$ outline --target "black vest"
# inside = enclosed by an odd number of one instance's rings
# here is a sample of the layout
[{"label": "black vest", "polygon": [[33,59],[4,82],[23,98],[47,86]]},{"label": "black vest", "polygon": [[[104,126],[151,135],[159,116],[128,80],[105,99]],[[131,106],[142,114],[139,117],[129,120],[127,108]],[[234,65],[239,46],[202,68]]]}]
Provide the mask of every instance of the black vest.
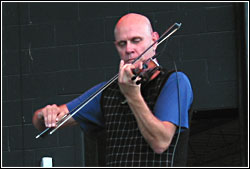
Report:
[{"label": "black vest", "polygon": [[[135,118],[127,103],[124,103],[125,97],[121,94],[117,81],[108,87],[103,93],[101,99],[102,110],[104,114],[105,119],[107,139],[106,146],[106,166],[148,166],[170,166],[171,164],[173,149],[176,142],[176,133],[168,149],[164,153],[160,154],[156,154],[145,140],[141,133],[139,129]],[[168,78],[171,73],[167,73],[161,72],[157,77],[145,85],[142,85],[141,90],[143,97],[151,111],[153,110],[155,104],[161,90]]]}]

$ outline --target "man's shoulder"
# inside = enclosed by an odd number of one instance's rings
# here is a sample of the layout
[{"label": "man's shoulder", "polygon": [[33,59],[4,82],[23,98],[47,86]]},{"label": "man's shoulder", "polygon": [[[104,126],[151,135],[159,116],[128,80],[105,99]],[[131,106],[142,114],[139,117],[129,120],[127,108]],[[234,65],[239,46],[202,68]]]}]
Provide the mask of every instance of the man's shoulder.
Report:
[{"label": "man's shoulder", "polygon": [[181,71],[175,72],[177,71],[171,71],[167,72],[169,77],[168,80],[178,80],[176,79],[180,80],[184,81],[183,80],[187,82],[190,82],[190,80],[187,74]]},{"label": "man's shoulder", "polygon": [[173,71],[169,71],[163,74],[165,74],[165,81],[163,86],[167,87],[168,86],[172,86],[176,84],[178,84],[183,87],[185,86],[187,87],[191,87],[191,82],[187,74],[181,71],[176,72],[174,69]]}]

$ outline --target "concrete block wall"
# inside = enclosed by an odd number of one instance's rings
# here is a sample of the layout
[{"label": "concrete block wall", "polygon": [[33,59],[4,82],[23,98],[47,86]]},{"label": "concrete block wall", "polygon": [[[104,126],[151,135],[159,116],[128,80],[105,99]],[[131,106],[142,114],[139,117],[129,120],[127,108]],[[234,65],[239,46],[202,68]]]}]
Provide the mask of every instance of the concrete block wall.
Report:
[{"label": "concrete block wall", "polygon": [[[235,21],[236,20],[235,3],[121,3],[44,3],[40,2],[26,3],[12,3],[4,2],[2,7],[3,11],[3,47],[2,56],[3,84],[2,93],[3,110],[2,114],[3,144],[3,166],[39,166],[41,156],[53,156],[55,166],[85,166],[84,143],[84,136],[78,126],[68,129],[63,129],[54,135],[43,140],[35,140],[34,136],[39,133],[32,127],[31,119],[34,111],[47,104],[62,104],[73,99],[94,85],[103,81],[108,80],[116,74],[118,70],[119,57],[113,44],[113,31],[116,21],[123,15],[129,12],[141,13],[149,17],[155,30],[161,34],[175,22],[182,22],[182,28],[174,34],[168,42],[163,54],[159,60],[163,67],[173,68],[173,60],[175,60],[177,67],[187,73],[193,85],[194,95],[194,107],[195,111],[231,108],[237,108],[237,59]],[[163,49],[163,44],[159,49]]]}]

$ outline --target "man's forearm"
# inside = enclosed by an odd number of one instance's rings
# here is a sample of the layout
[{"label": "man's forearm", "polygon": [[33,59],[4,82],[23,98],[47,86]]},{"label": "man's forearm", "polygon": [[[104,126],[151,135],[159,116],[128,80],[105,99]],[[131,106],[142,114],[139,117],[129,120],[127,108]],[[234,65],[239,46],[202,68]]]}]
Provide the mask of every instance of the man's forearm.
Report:
[{"label": "man's forearm", "polygon": [[133,97],[132,99],[128,98],[127,99],[129,105],[134,114],[138,124],[139,130],[140,128],[141,133],[145,139],[150,145],[153,150],[157,153],[161,153],[166,150],[171,142],[173,134],[172,134],[174,129],[175,131],[175,127],[174,125],[169,127],[166,124],[155,117],[145,102],[142,96],[140,95],[137,97]]}]

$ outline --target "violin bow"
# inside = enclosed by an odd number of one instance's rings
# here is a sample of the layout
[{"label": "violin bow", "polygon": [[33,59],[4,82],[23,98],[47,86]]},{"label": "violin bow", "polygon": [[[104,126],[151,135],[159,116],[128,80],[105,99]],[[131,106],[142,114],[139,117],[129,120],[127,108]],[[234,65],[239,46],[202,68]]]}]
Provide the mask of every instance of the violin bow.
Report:
[{"label": "violin bow", "polygon": [[[45,134],[49,132],[50,136],[51,135],[59,128],[65,123],[73,116],[77,113],[91,101],[104,90],[109,86],[116,80],[118,79],[119,74],[117,74],[112,78],[104,85],[94,93],[81,103],[77,106],[71,111],[67,114],[63,116],[63,118],[56,123],[58,125],[54,128],[50,127],[47,128],[35,137],[37,139]],[[158,40],[157,40],[151,45],[135,59],[132,63],[133,64],[137,61],[152,47],[157,43],[158,43],[157,46],[167,39],[181,27],[181,23],[175,23],[164,32]]]}]

